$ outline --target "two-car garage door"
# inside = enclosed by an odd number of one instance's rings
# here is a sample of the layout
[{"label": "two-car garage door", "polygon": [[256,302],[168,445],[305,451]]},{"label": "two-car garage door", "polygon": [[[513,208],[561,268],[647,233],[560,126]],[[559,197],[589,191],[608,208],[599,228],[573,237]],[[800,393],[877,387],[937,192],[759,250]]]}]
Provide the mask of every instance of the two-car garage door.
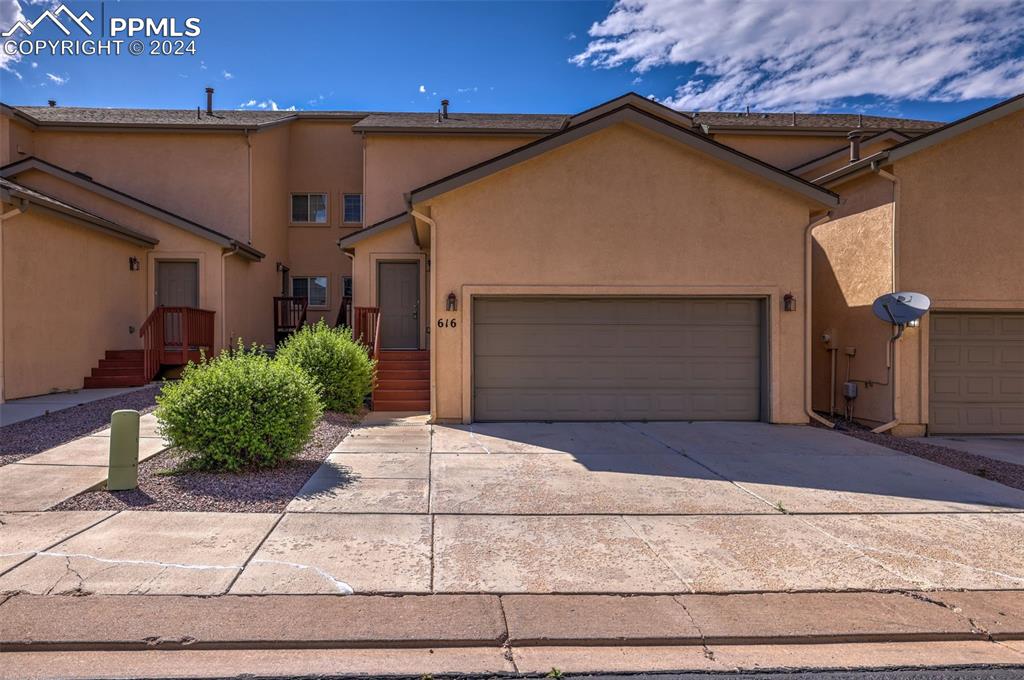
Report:
[{"label": "two-car garage door", "polygon": [[759,420],[762,415],[762,302],[754,299],[710,298],[644,298],[512,297],[474,300],[473,353],[474,420],[484,421],[517,420]]}]

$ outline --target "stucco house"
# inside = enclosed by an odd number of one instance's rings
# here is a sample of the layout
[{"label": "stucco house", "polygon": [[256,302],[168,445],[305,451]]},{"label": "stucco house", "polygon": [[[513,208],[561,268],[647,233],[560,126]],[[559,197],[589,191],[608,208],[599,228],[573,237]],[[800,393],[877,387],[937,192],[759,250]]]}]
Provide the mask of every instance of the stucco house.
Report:
[{"label": "stucco house", "polygon": [[[269,345],[300,320],[350,324],[381,358],[375,409],[429,411],[436,421],[517,420],[700,419],[805,423],[830,407],[831,354],[819,340],[826,322],[841,344],[857,345],[856,366],[874,370],[874,342],[891,331],[843,291],[843,277],[891,266],[891,206],[923,213],[937,190],[935,164],[955,167],[929,150],[900,159],[898,150],[939,136],[955,125],[852,114],[678,112],[631,93],[577,114],[460,114],[443,106],[437,113],[216,111],[209,91],[206,110],[176,111],[3,106],[0,115],[3,239],[3,398],[95,385],[143,381],[205,349],[213,351],[241,340]],[[976,236],[992,227],[1012,252],[1014,202],[1021,194],[1018,180],[969,183],[970,200],[1007,209],[1007,215],[970,224]],[[975,270],[975,281],[1009,281],[983,312],[1024,309],[1019,269],[1011,253]],[[941,300],[980,299],[950,274],[899,280]],[[869,422],[894,420],[874,383],[856,401],[855,415]],[[1015,126],[990,122],[1002,144],[1007,174],[1020,165],[1020,117]],[[903,423],[927,425],[919,399],[898,392]],[[913,161],[929,181],[903,180],[896,202],[887,173],[898,175]],[[862,297],[891,290],[891,279],[852,284]],[[929,328],[911,329],[896,351],[898,360]],[[877,243],[859,245],[856,227],[880,230]],[[949,214],[949,239],[963,232]]]}]

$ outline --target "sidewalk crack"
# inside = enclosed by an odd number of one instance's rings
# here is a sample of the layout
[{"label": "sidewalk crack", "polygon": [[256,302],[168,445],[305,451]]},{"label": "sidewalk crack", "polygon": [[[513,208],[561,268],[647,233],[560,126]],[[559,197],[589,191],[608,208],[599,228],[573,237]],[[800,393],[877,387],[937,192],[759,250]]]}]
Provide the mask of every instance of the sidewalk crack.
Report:
[{"label": "sidewalk crack", "polygon": [[973,632],[984,636],[987,641],[992,642],[997,642],[992,634],[984,627],[971,617],[965,614],[962,609],[953,605],[931,597],[922,592],[899,590],[897,593],[903,596],[922,602],[940,607],[948,610],[954,613],[958,617],[963,619],[970,625]]},{"label": "sidewalk crack", "polygon": [[685,604],[677,597],[673,595],[672,600],[681,607],[700,637],[702,650],[704,657],[710,661],[717,661],[714,651],[707,645],[707,639],[703,630]]},{"label": "sidewalk crack", "polygon": [[514,650],[511,641],[507,617],[503,603],[503,597],[498,596],[498,600],[499,610],[501,614],[503,624],[505,629],[501,646],[502,650],[502,654],[512,667],[514,673],[519,673],[519,669],[514,657]]}]

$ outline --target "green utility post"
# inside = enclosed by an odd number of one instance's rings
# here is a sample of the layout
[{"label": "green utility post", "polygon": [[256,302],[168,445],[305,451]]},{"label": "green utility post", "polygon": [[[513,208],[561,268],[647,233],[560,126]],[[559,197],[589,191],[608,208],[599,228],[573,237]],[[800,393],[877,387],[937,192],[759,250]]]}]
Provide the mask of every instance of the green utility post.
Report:
[{"label": "green utility post", "polygon": [[116,410],[111,417],[111,425],[107,491],[128,490],[137,488],[139,448],[139,429],[140,413],[134,410]]}]

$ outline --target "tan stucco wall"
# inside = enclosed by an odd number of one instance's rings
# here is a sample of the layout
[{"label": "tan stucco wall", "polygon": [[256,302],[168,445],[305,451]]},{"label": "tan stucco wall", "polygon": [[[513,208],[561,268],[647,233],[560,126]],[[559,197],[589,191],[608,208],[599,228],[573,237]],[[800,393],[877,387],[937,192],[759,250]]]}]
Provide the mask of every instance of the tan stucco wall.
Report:
[{"label": "tan stucco wall", "polygon": [[[146,280],[148,265],[145,249],[32,210],[2,222],[3,298],[4,399],[9,399],[81,388],[83,379],[108,349],[127,349],[141,347],[136,333],[129,333],[129,326],[137,327],[145,317]],[[128,259],[134,256],[142,262],[142,271],[129,271]],[[12,207],[4,203],[4,211]]]},{"label": "tan stucco wall", "polygon": [[[160,240],[154,249],[140,249],[125,242],[55,218],[46,217],[47,229],[36,229],[32,222],[23,223],[33,212],[5,221],[3,306],[5,399],[43,393],[56,389],[77,389],[106,349],[141,348],[137,331],[155,304],[155,262],[160,259],[185,259],[199,262],[200,307],[216,312],[215,346],[223,344],[222,250],[219,245],[77,186],[36,170],[20,174],[17,181]],[[52,303],[40,303],[38,295],[19,294],[19,285],[34,291],[56,289]],[[37,342],[18,342],[13,335],[27,327],[37,336]],[[141,270],[129,272],[128,256],[139,257]],[[71,308],[75,318],[68,327],[62,318]],[[79,344],[74,350],[56,351],[57,346]],[[45,364],[47,371],[38,374],[34,367]],[[129,335],[129,325],[137,330]],[[88,334],[90,340],[78,342]],[[34,320],[27,326],[23,319]]]},{"label": "tan stucco wall", "polygon": [[[310,309],[307,318],[311,323],[322,318],[331,325],[337,320],[342,296],[342,276],[351,275],[351,261],[338,250],[337,239],[357,231],[361,225],[343,222],[343,195],[363,193],[363,167],[362,138],[352,132],[352,122],[299,121],[288,126],[289,131],[287,188],[284,197],[284,211],[281,217],[288,239],[290,275],[295,276],[327,276],[329,280],[328,307]],[[289,226],[290,211],[289,196],[293,193],[323,192],[329,195],[328,224],[314,226]]]},{"label": "tan stucco wall", "polygon": [[0,114],[0,167],[34,154],[34,139],[33,130],[9,116],[5,113]]},{"label": "tan stucco wall", "polygon": [[[878,383],[891,383],[886,367],[890,326],[874,317],[870,306],[878,296],[891,290],[892,280],[891,240],[893,187],[889,181],[872,174],[842,187],[841,204],[833,212],[833,219],[813,230],[813,339],[812,345],[813,403],[815,410],[827,412],[830,406],[831,356],[821,336],[829,330],[837,349],[835,399],[837,413],[843,414],[845,401],[842,397],[842,385],[847,379],[863,381],[858,384],[859,394],[853,405],[855,418],[878,424],[889,422],[892,412],[891,385]],[[856,356],[848,357],[847,348],[852,348]],[[908,336],[916,332],[910,328]],[[876,383],[869,387],[866,381]]]},{"label": "tan stucco wall", "polygon": [[[921,292],[931,297],[933,310],[1024,310],[1024,278],[1020,264],[1024,259],[1024,113],[1016,113],[899,160],[890,170],[900,180],[896,219],[896,289]],[[882,204],[894,190],[888,181],[878,177],[856,180],[834,188],[845,200],[834,221],[815,231],[815,332],[830,326],[837,329],[840,346],[840,384],[844,375],[843,346],[857,342],[856,366],[884,366],[887,327],[862,306],[889,289],[891,208]],[[923,434],[928,421],[928,343],[930,316],[924,316],[920,328],[908,328],[897,346],[895,372],[899,387],[898,409],[902,424],[893,432],[910,435]],[[889,420],[891,404],[887,388],[861,389],[856,414],[875,422]],[[827,352],[814,350],[814,407],[827,409]]]},{"label": "tan stucco wall", "polygon": [[35,156],[72,171],[82,171],[98,182],[147,201],[244,242],[249,242],[248,149],[244,134],[237,132],[223,133],[55,131],[41,129],[35,132]]},{"label": "tan stucco wall", "polygon": [[404,194],[423,185],[532,141],[537,137],[510,135],[444,135],[376,134],[365,134],[365,223],[369,225],[402,212],[406,209]]},{"label": "tan stucco wall", "polygon": [[845,132],[841,135],[820,136],[814,135],[776,135],[761,133],[717,133],[712,136],[717,141],[782,169],[788,169],[826,153],[837,149],[846,143]]},{"label": "tan stucco wall", "polygon": [[[898,217],[898,280],[900,289],[918,290],[931,296],[934,310],[1024,310],[1024,274],[1020,265],[1024,260],[1024,112],[1018,112],[954,138],[948,142],[914,154],[895,164],[894,173],[901,180],[901,196]],[[928,416],[928,317],[924,319],[920,335],[906,344],[901,363],[902,412],[905,420],[926,424]]]},{"label": "tan stucco wall", "polygon": [[[426,202],[436,223],[431,247],[432,323],[440,316],[457,320],[457,328],[431,329],[434,390],[433,416],[441,420],[470,420],[472,296],[495,293],[767,296],[770,365],[768,371],[771,421],[786,423],[807,422],[803,410],[803,313],[781,313],[781,296],[790,291],[803,302],[804,232],[813,206],[800,197],[651,132],[623,123]],[[448,291],[455,291],[460,300],[458,312],[442,312]]]}]

